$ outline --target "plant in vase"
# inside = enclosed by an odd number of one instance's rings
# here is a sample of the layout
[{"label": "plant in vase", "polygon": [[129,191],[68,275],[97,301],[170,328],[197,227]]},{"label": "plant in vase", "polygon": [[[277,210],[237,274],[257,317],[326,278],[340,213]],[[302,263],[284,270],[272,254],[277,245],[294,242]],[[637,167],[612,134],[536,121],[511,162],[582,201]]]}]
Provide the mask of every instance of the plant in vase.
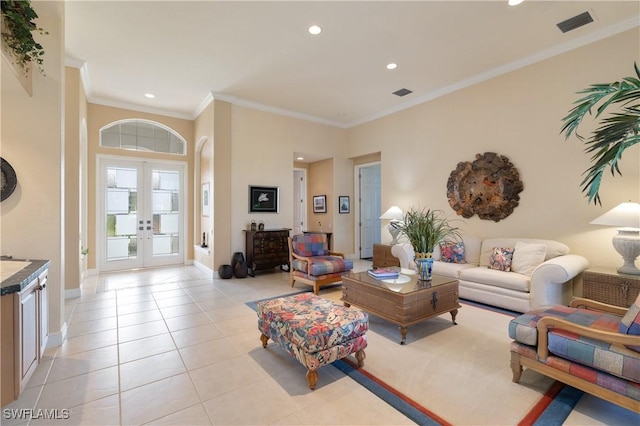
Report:
[{"label": "plant in vase", "polygon": [[413,247],[415,254],[415,258],[416,266],[420,279],[425,280],[431,279],[431,270],[433,262],[432,255],[436,244],[446,239],[453,239],[460,240],[461,236],[459,232],[459,228],[451,225],[450,221],[442,210],[423,209],[419,210],[412,208],[404,215],[404,221],[399,224],[400,235],[406,237]]}]

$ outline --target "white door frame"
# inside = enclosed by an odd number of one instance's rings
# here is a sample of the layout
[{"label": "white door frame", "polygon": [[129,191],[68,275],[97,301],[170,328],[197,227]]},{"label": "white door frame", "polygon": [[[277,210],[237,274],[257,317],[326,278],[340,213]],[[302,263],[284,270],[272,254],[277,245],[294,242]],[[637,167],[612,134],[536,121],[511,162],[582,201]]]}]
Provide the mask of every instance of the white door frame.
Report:
[{"label": "white door frame", "polygon": [[362,253],[361,246],[361,228],[360,219],[361,215],[360,208],[361,203],[360,178],[360,169],[376,165],[381,165],[380,160],[368,163],[360,164],[354,166],[354,201],[353,205],[354,209],[354,246],[357,258],[359,259]]},{"label": "white door frame", "polygon": [[[109,270],[125,270],[131,268],[123,262],[123,268],[114,269],[107,267],[105,248],[106,246],[104,229],[106,229],[105,218],[105,199],[106,187],[103,176],[103,170],[108,163],[115,162],[130,163],[133,165],[140,165],[146,163],[153,165],[164,165],[179,168],[182,175],[179,206],[181,219],[180,230],[179,252],[177,264],[186,264],[187,260],[187,254],[186,245],[188,240],[187,235],[187,220],[190,210],[186,202],[187,190],[187,161],[176,161],[148,158],[132,157],[98,154],[96,157],[97,168],[96,175],[96,228],[95,232],[96,250],[96,265],[98,272]],[[143,266],[145,261],[142,255],[140,261]],[[142,267],[157,266],[161,265],[147,265]]]},{"label": "white door frame", "polygon": [[[302,174],[303,183],[301,186],[302,190],[300,191],[301,207],[301,220],[302,222],[300,231],[303,232],[308,229],[307,194],[307,169],[303,168],[294,168],[294,179],[296,171]],[[295,235],[296,224],[294,223],[292,227],[293,230],[292,235]],[[295,198],[296,190],[294,186],[294,198]],[[294,185],[299,184],[300,186],[299,182],[294,182]],[[295,220],[295,212],[293,216]],[[294,199],[294,203],[297,201]],[[293,207],[295,210],[295,205]]]}]

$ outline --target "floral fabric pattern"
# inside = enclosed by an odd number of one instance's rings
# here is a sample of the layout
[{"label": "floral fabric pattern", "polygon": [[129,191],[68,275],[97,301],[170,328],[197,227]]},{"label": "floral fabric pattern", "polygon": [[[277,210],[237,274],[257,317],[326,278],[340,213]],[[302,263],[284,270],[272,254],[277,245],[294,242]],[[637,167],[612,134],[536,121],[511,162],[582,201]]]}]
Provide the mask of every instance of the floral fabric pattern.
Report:
[{"label": "floral fabric pattern", "polygon": [[309,369],[316,369],[321,366],[336,361],[367,347],[366,331],[369,325],[367,314],[354,308],[349,308],[309,293],[302,293],[296,295],[259,302],[257,306],[258,328],[261,333],[271,339]]},{"label": "floral fabric pattern", "polygon": [[496,270],[508,272],[511,271],[511,266],[514,249],[510,248],[494,247],[490,256],[488,268]]},{"label": "floral fabric pattern", "polygon": [[465,256],[465,248],[463,242],[441,242],[439,245],[441,253],[441,261],[449,263],[453,263],[462,264],[466,263],[464,256]]}]

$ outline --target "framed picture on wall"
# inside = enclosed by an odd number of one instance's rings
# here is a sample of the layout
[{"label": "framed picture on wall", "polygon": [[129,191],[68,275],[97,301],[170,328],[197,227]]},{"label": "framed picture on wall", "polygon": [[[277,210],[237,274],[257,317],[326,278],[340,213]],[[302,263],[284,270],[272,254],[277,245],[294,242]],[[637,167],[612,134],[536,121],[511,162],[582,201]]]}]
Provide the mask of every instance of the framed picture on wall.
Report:
[{"label": "framed picture on wall", "polygon": [[207,218],[210,214],[210,182],[206,182],[202,184],[202,216]]},{"label": "framed picture on wall", "polygon": [[278,187],[255,186],[251,185],[249,187],[249,213],[278,213],[279,195]]},{"label": "framed picture on wall", "polygon": [[349,196],[339,196],[339,202],[338,200],[339,209],[339,213],[341,214],[345,214],[350,213],[350,200]]},{"label": "framed picture on wall", "polygon": [[313,212],[316,213],[325,213],[327,212],[326,199],[326,195],[315,195],[317,196],[313,196]]}]

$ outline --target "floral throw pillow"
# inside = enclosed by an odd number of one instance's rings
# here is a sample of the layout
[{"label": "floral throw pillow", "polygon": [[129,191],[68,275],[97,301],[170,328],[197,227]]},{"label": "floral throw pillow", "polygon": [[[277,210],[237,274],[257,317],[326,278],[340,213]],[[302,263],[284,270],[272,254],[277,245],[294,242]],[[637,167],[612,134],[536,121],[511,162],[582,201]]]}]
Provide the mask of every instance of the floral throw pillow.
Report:
[{"label": "floral throw pillow", "polygon": [[465,250],[463,242],[441,242],[439,245],[441,253],[441,261],[449,263],[456,263],[461,264],[466,263],[464,258]]},{"label": "floral throw pillow", "polygon": [[511,248],[493,247],[491,256],[490,256],[488,268],[507,272],[511,271],[512,257],[515,249]]}]

